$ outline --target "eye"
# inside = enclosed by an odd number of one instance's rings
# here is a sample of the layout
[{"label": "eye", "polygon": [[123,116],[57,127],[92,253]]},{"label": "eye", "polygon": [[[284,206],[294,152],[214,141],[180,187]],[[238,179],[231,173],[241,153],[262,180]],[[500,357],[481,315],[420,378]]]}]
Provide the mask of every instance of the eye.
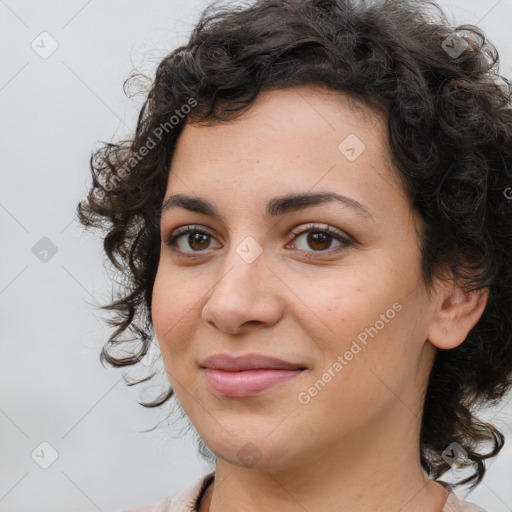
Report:
[{"label": "eye", "polygon": [[[209,248],[211,240],[214,240],[213,236],[208,232],[197,226],[184,226],[173,231],[165,243],[170,247],[173,252],[187,254],[196,253],[200,253]],[[192,248],[191,252],[188,248]]]},{"label": "eye", "polygon": [[[344,248],[352,245],[353,241],[347,236],[330,226],[326,226],[311,224],[305,229],[291,231],[295,236],[294,241],[298,249],[310,253],[319,253],[323,254],[327,252],[332,253],[338,252]],[[327,251],[332,247],[333,241],[338,243],[333,251]],[[307,249],[309,246],[313,251]]]},{"label": "eye", "polygon": [[[308,257],[316,257],[313,253],[320,253],[319,256],[329,253],[335,253],[351,245],[353,241],[341,232],[327,225],[310,224],[305,228],[293,230],[294,239],[295,245],[299,245],[298,249],[303,252],[308,253]],[[198,226],[184,226],[173,231],[165,243],[175,253],[186,256],[192,256],[197,255],[211,248],[211,241],[215,240],[212,234]],[[332,251],[332,242],[337,243]],[[290,243],[285,247],[290,249]],[[313,249],[308,251],[307,247]],[[220,243],[217,248],[221,246]]]}]

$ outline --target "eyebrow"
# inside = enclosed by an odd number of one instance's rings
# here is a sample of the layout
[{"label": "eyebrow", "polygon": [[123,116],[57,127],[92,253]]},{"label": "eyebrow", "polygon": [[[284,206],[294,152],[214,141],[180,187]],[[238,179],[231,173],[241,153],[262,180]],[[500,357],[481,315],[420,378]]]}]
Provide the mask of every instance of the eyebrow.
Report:
[{"label": "eyebrow", "polygon": [[[273,217],[281,216],[287,213],[298,211],[314,206],[322,204],[335,202],[353,210],[360,216],[367,218],[373,218],[372,214],[361,203],[354,199],[346,196],[331,192],[322,192],[314,193],[309,192],[303,193],[289,194],[273,198],[267,202],[265,210],[266,215]],[[222,216],[215,205],[204,198],[182,194],[175,194],[165,199],[161,207],[159,215],[160,220],[164,213],[175,208],[182,208],[194,212],[212,217],[221,221],[224,220]]]}]

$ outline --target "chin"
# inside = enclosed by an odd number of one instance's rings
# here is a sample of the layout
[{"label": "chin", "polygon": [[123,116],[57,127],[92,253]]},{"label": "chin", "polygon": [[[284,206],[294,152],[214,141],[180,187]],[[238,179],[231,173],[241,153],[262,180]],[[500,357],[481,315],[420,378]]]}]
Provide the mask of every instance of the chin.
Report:
[{"label": "chin", "polygon": [[265,433],[261,433],[253,436],[247,435],[247,430],[240,428],[237,433],[230,431],[231,436],[220,427],[223,432],[220,438],[209,435],[201,436],[204,442],[212,453],[218,458],[238,467],[245,467],[249,469],[264,470],[278,470],[283,468],[291,454],[288,445],[276,437],[272,438]]}]

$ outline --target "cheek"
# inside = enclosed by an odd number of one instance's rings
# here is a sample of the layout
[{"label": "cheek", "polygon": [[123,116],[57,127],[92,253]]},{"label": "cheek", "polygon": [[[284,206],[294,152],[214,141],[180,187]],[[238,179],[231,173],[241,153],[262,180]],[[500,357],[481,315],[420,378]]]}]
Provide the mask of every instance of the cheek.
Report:
[{"label": "cheek", "polygon": [[190,310],[190,304],[188,304],[181,284],[177,281],[176,276],[167,276],[159,270],[156,277],[152,294],[152,317],[154,330],[159,344],[165,370],[172,388],[180,401],[186,401],[187,396],[183,396],[183,389],[192,389],[184,362],[190,362],[190,354],[186,351],[190,349],[188,341],[192,338],[189,327],[191,323]]},{"label": "cheek", "polygon": [[[393,293],[393,289],[383,284],[377,285],[375,280],[367,273],[354,273],[344,276],[338,281],[331,281],[327,287],[316,297],[315,307],[325,326],[329,327],[327,337],[331,341],[328,345],[332,346],[337,350],[342,350],[346,343],[379,320],[379,315],[391,308],[396,299]],[[333,339],[338,341],[333,343]]]},{"label": "cheek", "polygon": [[325,351],[322,380],[330,380],[334,382],[325,395],[325,403],[334,408],[341,403],[347,409],[369,417],[386,405],[392,404],[398,396],[412,411],[416,406],[416,398],[411,387],[417,377],[418,362],[421,356],[422,340],[421,324],[417,320],[418,304],[413,297],[405,297],[399,293],[395,296],[373,297],[374,302],[365,303],[360,301],[349,309],[349,302],[344,302],[345,312],[340,312],[338,327],[338,335],[332,335],[329,349]]},{"label": "cheek", "polygon": [[[377,305],[363,315],[358,308],[340,314],[337,332],[328,340],[323,340],[325,347],[321,364],[301,391],[301,400],[309,400],[309,419],[314,422],[316,428],[325,430],[326,426],[318,418],[325,418],[327,410],[334,426],[327,428],[335,438],[338,431],[348,431],[359,427],[378,415],[383,410],[390,407],[409,385],[411,380],[409,360],[414,356],[405,352],[402,345],[404,322],[400,315],[404,314],[404,310],[399,311],[385,307],[381,310],[385,315],[388,310],[388,324],[379,318],[381,308]],[[406,403],[413,402],[407,396],[402,399]],[[384,305],[389,306],[385,300]]]},{"label": "cheek", "polygon": [[152,292],[152,321],[155,332],[160,343],[163,343],[163,333],[169,328],[170,322],[170,318],[173,314],[173,310],[169,306],[172,301],[171,294],[168,287],[164,286],[164,281],[161,270],[158,269]]},{"label": "cheek", "polygon": [[186,283],[182,282],[179,273],[167,271],[159,267],[155,280],[152,293],[152,316],[153,326],[165,360],[166,356],[180,351],[183,346],[182,340],[188,337],[192,317],[195,313],[194,304],[197,300],[186,291]]},{"label": "cheek", "polygon": [[[349,387],[360,388],[359,380],[371,370],[380,375],[390,375],[393,380],[393,373],[399,372],[403,373],[403,365],[414,358],[415,345],[410,337],[414,337],[412,326],[417,309],[414,297],[403,292],[408,288],[406,282],[391,278],[392,274],[388,272],[375,274],[369,273],[349,276],[340,283],[333,283],[322,296],[321,301],[317,304],[321,313],[322,324],[329,327],[328,334],[315,336],[317,343],[324,354],[322,367],[339,375],[343,374]],[[338,355],[342,357],[343,370],[337,372],[330,367],[338,360]],[[368,386],[376,379],[370,373]]]}]

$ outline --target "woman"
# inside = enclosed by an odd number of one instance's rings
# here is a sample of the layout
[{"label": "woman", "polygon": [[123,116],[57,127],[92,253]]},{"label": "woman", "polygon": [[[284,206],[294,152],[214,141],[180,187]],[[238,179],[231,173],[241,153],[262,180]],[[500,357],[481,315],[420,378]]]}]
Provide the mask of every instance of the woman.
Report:
[{"label": "woman", "polygon": [[[480,483],[485,471],[484,460],[497,455],[505,440],[499,429],[478,419],[476,407],[499,402],[512,383],[512,115],[510,89],[497,72],[498,54],[475,26],[452,29],[435,3],[410,1],[265,0],[241,8],[207,9],[187,43],[161,61],[132,139],[102,146],[91,158],[93,187],[78,209],[82,224],[105,229],[105,253],[125,277],[125,292],[104,309],[116,312],[115,329],[100,357],[116,367],[136,364],[159,347],[170,386],[166,393],[147,406],[157,406],[174,398],[197,432],[200,452],[216,469],[176,497],[169,497],[131,512],[264,510],[448,512],[484,510],[455,496],[455,485]],[[127,358],[108,350],[129,344],[128,330],[142,341],[141,349]],[[453,485],[438,479],[450,469],[467,470]]]}]

